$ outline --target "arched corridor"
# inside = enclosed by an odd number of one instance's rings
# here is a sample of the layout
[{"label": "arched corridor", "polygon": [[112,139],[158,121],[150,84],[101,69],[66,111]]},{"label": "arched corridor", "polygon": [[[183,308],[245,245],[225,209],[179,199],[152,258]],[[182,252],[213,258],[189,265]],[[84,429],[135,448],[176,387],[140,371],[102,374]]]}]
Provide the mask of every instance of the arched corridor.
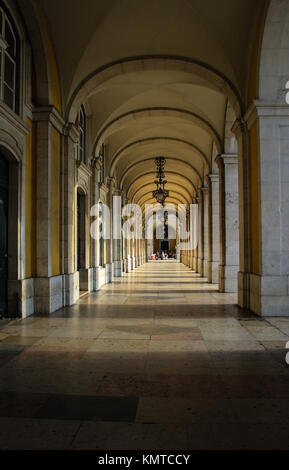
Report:
[{"label": "arched corridor", "polygon": [[[234,447],[239,439],[241,448],[267,445],[288,447],[284,435],[289,423],[287,405],[289,320],[289,0],[82,0],[0,0],[0,399],[0,415],[15,432],[0,434],[4,447],[15,446],[14,438],[27,447],[22,426],[28,426],[36,447],[45,445],[37,435],[52,419],[64,440],[53,439],[47,446],[82,447],[86,431],[91,446],[100,445],[116,446],[113,435],[131,433],[131,445],[143,446],[151,429],[150,445],[169,448],[179,442],[192,448]],[[224,429],[222,437],[217,434],[220,423]],[[91,442],[96,432],[97,444]]]}]

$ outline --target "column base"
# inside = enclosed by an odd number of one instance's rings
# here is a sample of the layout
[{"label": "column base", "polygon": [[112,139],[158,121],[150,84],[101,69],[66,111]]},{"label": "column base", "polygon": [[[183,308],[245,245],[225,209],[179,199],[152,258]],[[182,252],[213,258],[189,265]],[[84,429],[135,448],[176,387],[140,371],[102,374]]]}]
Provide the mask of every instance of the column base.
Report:
[{"label": "column base", "polygon": [[114,277],[122,277],[123,273],[123,261],[114,261]]},{"label": "column base", "polygon": [[16,318],[18,317],[25,318],[31,315],[35,312],[34,287],[35,279],[31,278],[31,279],[12,281],[14,280],[8,280],[8,316],[12,318]]},{"label": "column base", "polygon": [[242,272],[238,272],[238,305],[242,308],[250,308],[250,274],[248,273]]},{"label": "column base", "polygon": [[219,262],[209,261],[208,262],[208,272],[207,279],[208,277],[208,282],[214,284],[218,284],[219,280]]},{"label": "column base", "polygon": [[238,271],[239,267],[237,266],[228,266],[219,265],[219,288],[220,292],[227,293],[236,293],[238,290]]},{"label": "column base", "polygon": [[205,278],[208,278],[209,274],[209,263],[207,259],[204,259],[203,264],[203,273]]},{"label": "column base", "polygon": [[80,291],[84,291],[89,292],[93,291],[93,273],[94,269],[93,268],[89,268],[87,269],[80,269],[79,272],[79,287]]},{"label": "column base", "polygon": [[48,278],[35,278],[35,313],[47,314],[52,313],[58,310],[64,306],[63,291],[63,283],[64,285],[63,277],[65,277],[61,275]]},{"label": "column base", "polygon": [[79,298],[79,272],[75,272],[75,273],[68,274],[64,276],[64,300],[65,306],[70,306],[76,303]]},{"label": "column base", "polygon": [[113,263],[109,263],[105,265],[106,273],[106,283],[112,283],[113,279],[114,265]]},{"label": "column base", "polygon": [[100,266],[94,268],[94,291],[96,291],[100,290],[101,287],[106,284],[106,270],[104,267]]},{"label": "column base", "polygon": [[134,258],[130,257],[128,259],[128,272],[132,271],[134,268],[133,263],[133,259]]},{"label": "column base", "polygon": [[276,317],[280,316],[288,317],[289,309],[288,276],[261,276],[253,274],[249,274],[250,290],[250,309],[255,313],[261,316],[271,316]]},{"label": "column base", "polygon": [[204,277],[204,260],[203,260],[199,258],[198,259],[198,271],[197,271],[200,275],[200,277]]},{"label": "column base", "polygon": [[127,273],[129,272],[129,266],[128,259],[124,259],[123,261],[124,265],[124,272]]}]

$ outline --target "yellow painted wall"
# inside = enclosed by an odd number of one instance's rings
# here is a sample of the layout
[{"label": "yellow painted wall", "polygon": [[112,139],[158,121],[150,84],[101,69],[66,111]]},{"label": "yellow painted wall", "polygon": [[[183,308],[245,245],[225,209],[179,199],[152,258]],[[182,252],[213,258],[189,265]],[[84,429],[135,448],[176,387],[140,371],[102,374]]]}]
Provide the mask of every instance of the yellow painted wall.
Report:
[{"label": "yellow painted wall", "polygon": [[55,128],[52,128],[52,176],[51,189],[52,193],[51,204],[51,209],[52,217],[51,221],[52,265],[52,274],[55,276],[61,273],[61,199],[61,136]]},{"label": "yellow painted wall", "polygon": [[250,162],[251,178],[250,182],[251,186],[251,199],[250,203],[251,209],[251,248],[252,270],[253,274],[261,275],[261,248],[260,203],[259,174],[259,143],[258,122],[257,120],[250,130]]},{"label": "yellow painted wall", "polygon": [[91,245],[91,238],[90,234],[91,220],[90,211],[91,213],[91,177],[89,177],[89,186],[88,203],[88,211],[89,228],[88,227],[89,235],[89,266],[90,268],[92,264],[91,262],[92,258]]},{"label": "yellow painted wall", "polygon": [[254,99],[258,99],[259,93],[259,69],[260,57],[262,42],[265,21],[268,9],[269,0],[267,2],[263,11],[259,18],[256,32],[252,50],[251,59],[251,63],[249,80],[248,89],[248,97],[247,95],[248,103],[248,107]]},{"label": "yellow painted wall", "polygon": [[50,79],[51,85],[51,102],[60,113],[62,112],[62,108],[61,89],[58,68],[55,56],[54,50],[49,31],[47,24],[46,18],[40,6],[38,4],[38,11],[41,23],[43,36],[45,42],[49,64]]},{"label": "yellow painted wall", "polygon": [[36,276],[36,163],[35,140],[35,124],[29,119],[27,119],[27,123],[30,128],[30,132],[27,137],[26,144],[26,157],[25,180],[25,278],[30,278]]}]

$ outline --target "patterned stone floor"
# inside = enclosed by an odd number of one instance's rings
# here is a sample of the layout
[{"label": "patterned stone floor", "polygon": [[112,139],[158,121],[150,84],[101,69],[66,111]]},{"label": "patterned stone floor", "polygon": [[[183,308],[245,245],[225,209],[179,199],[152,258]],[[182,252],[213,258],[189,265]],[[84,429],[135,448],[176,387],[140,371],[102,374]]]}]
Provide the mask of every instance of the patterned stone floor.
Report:
[{"label": "patterned stone floor", "polygon": [[289,318],[271,318],[261,319],[236,307],[236,296],[218,293],[215,286],[210,285],[179,263],[149,263],[109,285],[99,292],[82,298],[76,306],[63,309],[50,316],[36,316],[0,326],[0,449],[158,449],[289,449],[289,366],[285,364],[286,344],[289,340]]}]

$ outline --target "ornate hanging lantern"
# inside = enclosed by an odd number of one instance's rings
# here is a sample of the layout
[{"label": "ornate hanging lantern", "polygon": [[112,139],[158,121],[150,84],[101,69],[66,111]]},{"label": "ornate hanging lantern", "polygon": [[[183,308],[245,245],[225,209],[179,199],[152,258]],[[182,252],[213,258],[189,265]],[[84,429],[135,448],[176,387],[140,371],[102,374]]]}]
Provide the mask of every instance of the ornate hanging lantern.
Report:
[{"label": "ornate hanging lantern", "polygon": [[153,197],[157,200],[157,202],[164,206],[166,200],[169,196],[169,192],[165,188],[165,184],[166,186],[167,182],[165,178],[164,168],[166,161],[164,157],[159,157],[155,159],[155,163],[157,168],[157,173],[156,178],[158,178],[155,182],[157,189],[152,193]]}]

